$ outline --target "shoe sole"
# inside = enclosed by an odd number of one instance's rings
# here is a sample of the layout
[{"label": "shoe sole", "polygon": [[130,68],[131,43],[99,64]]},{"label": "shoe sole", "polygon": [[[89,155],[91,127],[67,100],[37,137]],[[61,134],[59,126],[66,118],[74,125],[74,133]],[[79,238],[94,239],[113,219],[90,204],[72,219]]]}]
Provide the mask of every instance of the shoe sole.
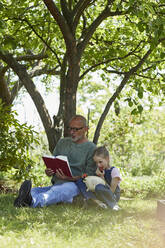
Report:
[{"label": "shoe sole", "polygon": [[31,190],[32,184],[30,180],[25,180],[22,184],[19,190],[19,193],[17,198],[15,199],[14,204],[15,207],[20,207],[28,205],[25,202],[27,196],[30,192]]}]

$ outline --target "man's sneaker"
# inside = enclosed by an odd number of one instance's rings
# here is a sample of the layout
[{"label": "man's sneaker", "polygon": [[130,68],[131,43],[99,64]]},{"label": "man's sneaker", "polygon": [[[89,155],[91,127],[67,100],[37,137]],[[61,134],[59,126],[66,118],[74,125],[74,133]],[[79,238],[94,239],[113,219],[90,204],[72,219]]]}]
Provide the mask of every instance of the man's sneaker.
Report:
[{"label": "man's sneaker", "polygon": [[22,184],[19,190],[19,193],[17,198],[15,199],[14,204],[15,207],[21,207],[30,206],[32,201],[31,190],[32,185],[31,180],[25,180]]}]

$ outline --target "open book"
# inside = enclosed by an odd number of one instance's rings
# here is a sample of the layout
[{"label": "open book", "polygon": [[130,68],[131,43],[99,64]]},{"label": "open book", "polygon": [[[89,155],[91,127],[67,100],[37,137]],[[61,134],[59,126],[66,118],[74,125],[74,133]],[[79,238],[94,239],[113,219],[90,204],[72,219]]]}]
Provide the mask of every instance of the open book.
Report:
[{"label": "open book", "polygon": [[47,168],[51,168],[56,174],[56,170],[61,169],[63,171],[64,175],[69,176],[67,177],[72,177],[72,174],[69,164],[67,157],[65,156],[60,155],[55,157],[56,156],[49,156],[45,155],[42,157],[44,161]]}]

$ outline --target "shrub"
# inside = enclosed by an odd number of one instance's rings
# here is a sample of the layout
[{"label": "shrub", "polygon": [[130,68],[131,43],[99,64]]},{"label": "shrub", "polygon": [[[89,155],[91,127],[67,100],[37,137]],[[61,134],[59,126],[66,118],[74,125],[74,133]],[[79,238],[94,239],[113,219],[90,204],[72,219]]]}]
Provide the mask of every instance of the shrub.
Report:
[{"label": "shrub", "polygon": [[165,171],[162,171],[159,175],[149,176],[134,177],[130,176],[124,176],[121,185],[122,196],[127,197],[135,197],[143,199],[157,197],[155,198],[160,198],[165,196]]},{"label": "shrub", "polygon": [[13,111],[11,111],[11,107],[4,106],[0,100],[0,114],[1,118],[0,125],[0,168],[1,172],[6,172],[11,171],[14,179],[19,180],[27,176],[29,171],[31,167],[33,167],[34,163],[30,156],[30,150],[33,149],[33,145],[38,142],[36,136],[36,132],[34,131],[32,126],[28,126],[25,124],[20,124],[16,117],[16,113]]}]

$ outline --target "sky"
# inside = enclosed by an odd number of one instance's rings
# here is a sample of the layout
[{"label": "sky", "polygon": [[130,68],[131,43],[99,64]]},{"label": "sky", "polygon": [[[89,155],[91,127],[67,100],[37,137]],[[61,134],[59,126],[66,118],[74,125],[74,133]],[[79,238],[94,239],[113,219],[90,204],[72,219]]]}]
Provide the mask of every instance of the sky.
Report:
[{"label": "sky", "polygon": [[[14,111],[15,109],[18,115],[17,118],[19,120],[21,124],[26,123],[33,126],[36,131],[39,131],[44,130],[40,117],[32,100],[30,96],[26,91],[23,87],[19,93],[19,95],[17,99],[15,99],[13,109]],[[51,86],[53,90],[53,92],[45,93],[46,90],[43,84],[40,83],[39,78],[35,83],[40,93],[43,97],[45,103],[51,118],[55,115],[57,114],[59,105],[59,95],[55,92],[57,92],[57,88],[53,89],[54,85]],[[88,103],[87,103],[82,106],[83,112],[84,112],[86,116],[88,112]],[[94,80],[99,80],[97,74],[93,75]],[[58,86],[58,81],[57,84]]]},{"label": "sky", "polygon": [[[36,131],[40,131],[44,130],[43,126],[38,113],[34,104],[29,94],[25,92],[24,93],[20,95],[22,96],[15,100],[13,108],[14,111],[15,109],[18,115],[17,118],[20,122],[21,124],[26,123],[29,125],[32,125]],[[55,95],[55,93],[51,93],[45,95],[43,89],[40,89],[41,93],[42,94],[47,108],[51,117],[52,117],[57,114],[59,103],[58,95]],[[56,101],[56,105],[55,103]]]},{"label": "sky", "polygon": [[[18,114],[17,118],[20,122],[21,124],[23,123],[27,123],[28,125],[32,125],[36,131],[40,131],[44,130],[43,126],[38,113],[34,104],[30,96],[25,90],[21,89],[23,91],[22,92],[16,100],[15,100],[13,108]],[[44,100],[49,113],[51,118],[55,115],[56,115],[58,110],[59,104],[59,95],[55,92],[57,92],[57,89],[53,90],[53,92],[45,93],[45,87],[43,87],[43,84],[37,83],[37,87],[39,91],[43,97]],[[82,106],[81,107],[83,108],[83,112],[87,115],[88,110],[89,106],[88,102]],[[93,80],[98,79],[97,75],[95,74]],[[147,108],[147,101],[145,105]],[[155,100],[157,103],[157,98]]]}]

